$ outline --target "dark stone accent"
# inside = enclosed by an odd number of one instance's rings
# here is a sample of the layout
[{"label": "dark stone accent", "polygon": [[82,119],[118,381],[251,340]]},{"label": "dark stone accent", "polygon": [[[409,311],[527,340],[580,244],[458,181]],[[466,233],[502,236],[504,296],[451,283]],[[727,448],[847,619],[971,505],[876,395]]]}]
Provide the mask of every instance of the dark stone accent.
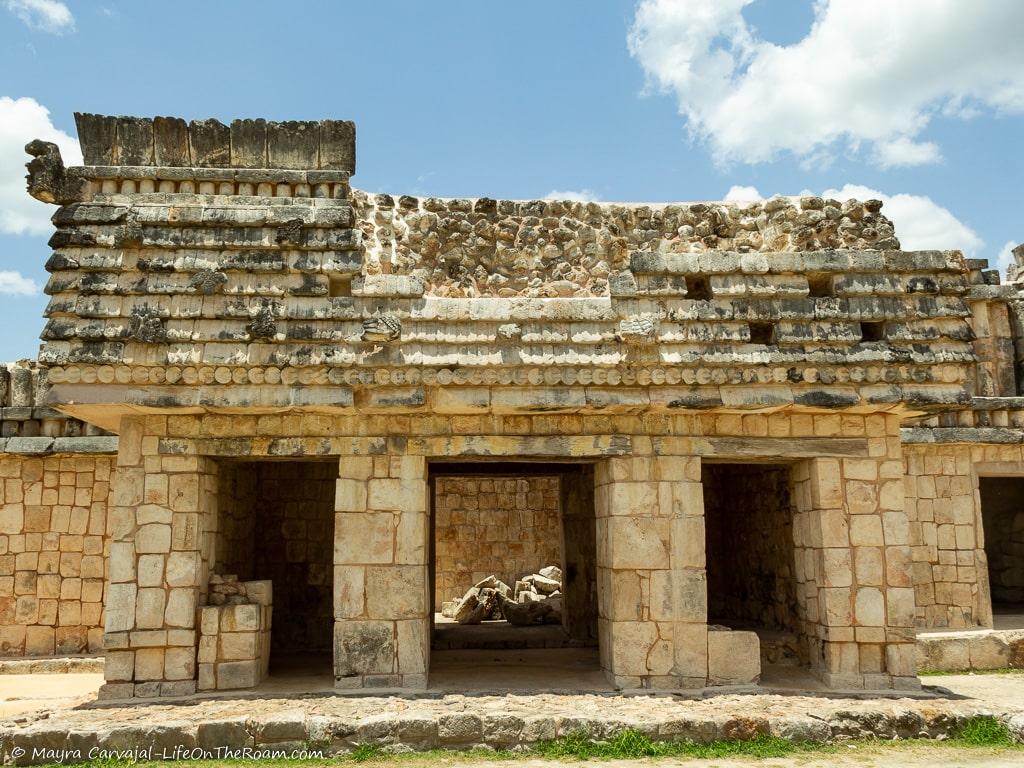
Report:
[{"label": "dark stone accent", "polygon": [[356,167],[356,128],[354,122],[339,120],[325,120],[320,122],[320,139],[319,168],[325,169],[346,171],[350,174],[354,174]]},{"label": "dark stone accent", "polygon": [[273,168],[298,169],[311,169],[319,167],[319,151],[320,135],[319,124],[314,121],[287,121],[267,123],[267,151],[268,167]]},{"label": "dark stone accent", "polygon": [[155,310],[147,306],[133,307],[127,331],[129,337],[144,343],[159,343],[166,340],[166,329],[164,323]]},{"label": "dark stone accent", "polygon": [[90,247],[96,245],[96,241],[95,236],[90,233],[85,233],[75,229],[60,229],[55,232],[48,241],[48,245],[54,250],[65,247]]},{"label": "dark stone accent", "polygon": [[841,408],[859,404],[860,398],[855,394],[849,394],[825,390],[802,391],[794,392],[794,403],[800,405],[831,408]]},{"label": "dark stone accent", "polygon": [[152,166],[154,162],[154,133],[152,120],[147,118],[119,117],[117,121],[117,138],[115,158],[115,164],[125,166]]},{"label": "dark stone accent", "polygon": [[911,278],[908,282],[908,293],[925,293],[934,294],[939,292],[938,286],[935,280],[929,277],[923,277],[920,276]]},{"label": "dark stone accent", "polygon": [[271,339],[277,334],[277,328],[272,309],[267,306],[263,306],[257,312],[255,316],[246,327],[252,339]]},{"label": "dark stone accent", "polygon": [[267,168],[267,125],[265,120],[261,119],[233,120],[230,127],[230,166],[238,168]]},{"label": "dark stone accent", "polygon": [[75,112],[75,119],[77,131],[85,165],[110,166],[115,164],[114,151],[116,140],[116,118],[112,117],[88,113],[81,113]]},{"label": "dark stone accent", "polygon": [[216,119],[193,120],[189,125],[189,140],[191,151],[191,161],[197,167],[226,167],[230,165],[231,156],[230,149],[230,128]]},{"label": "dark stone accent", "polygon": [[281,245],[303,245],[303,238],[302,227],[303,223],[302,219],[295,218],[278,227],[276,232],[275,241]]},{"label": "dark stone accent", "polygon": [[79,263],[75,260],[59,253],[55,253],[50,256],[45,265],[46,271],[51,272],[70,270],[75,270],[79,269]]},{"label": "dark stone accent", "polygon": [[189,286],[198,292],[207,295],[220,292],[227,281],[227,277],[223,272],[210,270],[204,270],[194,274],[190,279]]},{"label": "dark stone accent", "polygon": [[143,243],[143,231],[142,226],[137,222],[131,221],[115,229],[114,235],[114,248],[132,248],[141,247]]},{"label": "dark stone accent", "polygon": [[188,125],[182,118],[168,117],[157,117],[153,119],[154,141],[154,156],[156,165],[161,166],[186,167],[192,165],[189,150],[189,130]]}]

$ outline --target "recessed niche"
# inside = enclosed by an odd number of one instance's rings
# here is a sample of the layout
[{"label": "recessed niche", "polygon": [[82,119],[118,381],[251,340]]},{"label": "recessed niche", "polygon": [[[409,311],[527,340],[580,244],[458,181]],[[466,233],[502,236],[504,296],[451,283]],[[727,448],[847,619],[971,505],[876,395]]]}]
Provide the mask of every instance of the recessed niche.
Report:
[{"label": "recessed niche", "polygon": [[754,344],[769,345],[774,343],[774,336],[775,324],[768,322],[749,322],[750,336],[750,341]]},{"label": "recessed niche", "polygon": [[861,328],[862,340],[868,342],[876,342],[885,340],[885,331],[883,322],[861,322]]},{"label": "recessed niche", "polygon": [[817,298],[830,297],[834,295],[833,290],[832,275],[824,273],[813,273],[807,275],[809,290],[808,296],[812,298]]},{"label": "recessed niche", "polygon": [[686,276],[686,283],[687,289],[686,294],[686,298],[696,300],[710,300],[712,296],[708,279],[701,276]]}]

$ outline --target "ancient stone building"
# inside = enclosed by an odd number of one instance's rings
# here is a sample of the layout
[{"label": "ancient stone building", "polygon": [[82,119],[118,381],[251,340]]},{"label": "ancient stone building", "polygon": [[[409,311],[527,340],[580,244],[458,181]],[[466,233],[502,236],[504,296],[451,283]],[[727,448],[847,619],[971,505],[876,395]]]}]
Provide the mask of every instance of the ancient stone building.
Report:
[{"label": "ancient stone building", "polygon": [[400,197],[354,190],[355,128],[350,122],[186,121],[77,115],[85,166],[65,169],[55,145],[30,143],[29,192],[55,207],[46,317],[39,360],[3,371],[0,539],[0,652],[7,655],[104,653],[108,697],[171,695],[254,685],[286,654],[319,663],[339,688],[421,689],[428,686],[438,606],[490,573],[510,580],[549,564],[563,571],[562,631],[577,646],[597,646],[594,662],[616,687],[682,689],[757,681],[762,663],[798,665],[835,688],[915,688],[917,629],[992,627],[994,613],[1024,602],[1024,400],[1018,397],[1024,341],[1016,311],[1020,288],[956,252],[904,252],[878,201],[774,198],[765,202],[650,205]]}]

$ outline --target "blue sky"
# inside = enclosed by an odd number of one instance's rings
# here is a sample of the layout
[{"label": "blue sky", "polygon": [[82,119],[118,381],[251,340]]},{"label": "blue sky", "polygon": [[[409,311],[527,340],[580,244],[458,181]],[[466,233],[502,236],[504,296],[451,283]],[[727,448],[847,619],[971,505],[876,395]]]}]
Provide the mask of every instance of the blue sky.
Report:
[{"label": "blue sky", "polygon": [[899,5],[876,0],[612,0],[520,0],[504,3],[391,1],[357,2],[165,2],[0,0],[0,320],[8,330],[0,339],[0,360],[35,356],[45,303],[46,209],[24,201],[21,145],[34,136],[55,140],[74,135],[73,111],[194,118],[354,119],[358,129],[356,186],[369,190],[444,196],[543,197],[554,191],[608,201],[696,200],[833,190],[884,195],[905,247],[958,247],[995,262],[1008,244],[1024,241],[1020,220],[1024,158],[1019,142],[1024,124],[1024,55],[1017,39],[1024,26],[1024,4],[1014,0],[902,0]]}]

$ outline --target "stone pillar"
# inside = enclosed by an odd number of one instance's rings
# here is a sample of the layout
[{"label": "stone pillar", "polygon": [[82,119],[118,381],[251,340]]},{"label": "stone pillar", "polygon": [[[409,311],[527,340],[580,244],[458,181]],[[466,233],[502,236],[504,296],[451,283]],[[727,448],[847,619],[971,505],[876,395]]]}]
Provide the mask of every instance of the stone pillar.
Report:
[{"label": "stone pillar", "polygon": [[891,688],[912,689],[920,686],[915,667],[914,592],[912,583],[909,526],[904,506],[904,486],[897,417],[877,415],[866,418],[870,458],[816,458],[796,466],[794,473],[794,536],[798,607],[812,670],[830,687],[880,689]]},{"label": "stone pillar", "polygon": [[427,683],[430,637],[428,486],[424,456],[383,456],[343,456],[340,460],[335,509],[334,592],[334,665],[337,688],[373,687],[423,689]]},{"label": "stone pillar", "polygon": [[602,667],[611,681],[621,688],[692,688],[705,686],[708,675],[703,499],[698,457],[635,456],[606,459],[597,465],[595,478],[600,656]]},{"label": "stone pillar", "polygon": [[124,418],[121,427],[117,468],[113,477],[108,522],[110,545],[104,636],[106,684],[100,695],[109,698],[187,695],[196,691],[197,610],[206,588],[216,515],[216,463],[196,455],[159,455],[159,440],[166,435],[166,417]]}]

